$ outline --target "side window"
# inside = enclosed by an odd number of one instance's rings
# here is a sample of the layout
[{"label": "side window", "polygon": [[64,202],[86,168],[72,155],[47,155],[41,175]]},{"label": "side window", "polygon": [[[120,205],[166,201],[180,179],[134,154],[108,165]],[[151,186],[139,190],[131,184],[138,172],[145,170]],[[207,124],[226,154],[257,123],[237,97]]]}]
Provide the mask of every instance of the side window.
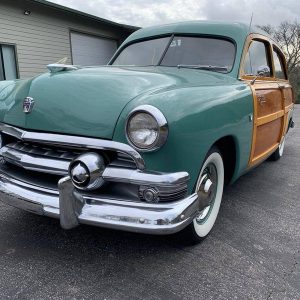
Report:
[{"label": "side window", "polygon": [[11,45],[0,44],[0,80],[8,80],[17,79],[17,68],[15,51],[15,47]]},{"label": "side window", "polygon": [[271,76],[271,66],[269,57],[267,44],[261,41],[255,40],[254,39],[251,43],[245,58],[244,67],[244,74],[247,75],[252,75],[254,76],[259,75],[260,71],[264,71],[266,75],[264,76]]},{"label": "side window", "polygon": [[281,79],[287,79],[284,69],[283,57],[282,56],[277,49],[273,49],[273,55],[275,71],[275,77]]}]

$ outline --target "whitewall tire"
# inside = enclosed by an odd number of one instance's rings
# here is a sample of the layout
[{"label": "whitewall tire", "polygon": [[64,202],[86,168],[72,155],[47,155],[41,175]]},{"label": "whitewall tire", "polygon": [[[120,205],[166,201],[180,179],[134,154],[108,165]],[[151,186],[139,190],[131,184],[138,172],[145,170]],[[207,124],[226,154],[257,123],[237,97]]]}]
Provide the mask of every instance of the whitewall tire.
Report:
[{"label": "whitewall tire", "polygon": [[276,150],[271,156],[271,160],[276,161],[280,159],[283,155],[284,152],[285,142],[286,137],[284,136],[281,142]]},{"label": "whitewall tire", "polygon": [[183,230],[181,234],[183,234],[185,239],[188,243],[197,243],[204,239],[211,231],[218,215],[223,193],[224,181],[224,165],[221,153],[219,151],[217,147],[213,147],[207,155],[202,167],[196,184],[195,191],[198,194],[201,206],[197,215],[189,226]]}]

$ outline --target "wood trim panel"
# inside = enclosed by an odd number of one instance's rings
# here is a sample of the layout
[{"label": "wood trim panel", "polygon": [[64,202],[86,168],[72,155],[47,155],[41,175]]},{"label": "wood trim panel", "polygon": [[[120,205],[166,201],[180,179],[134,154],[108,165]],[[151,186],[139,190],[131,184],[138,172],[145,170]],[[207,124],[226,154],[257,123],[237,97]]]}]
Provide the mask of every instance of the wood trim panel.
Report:
[{"label": "wood trim panel", "polygon": [[266,151],[254,158],[251,162],[251,166],[253,166],[257,164],[267,158],[270,154],[271,153],[275,151],[279,145],[279,143],[276,143],[275,145],[270,148]]},{"label": "wood trim panel", "polygon": [[289,112],[291,110],[294,105],[293,103],[285,107],[285,114]]},{"label": "wood trim panel", "polygon": [[251,151],[249,159],[249,163],[248,164],[249,166],[253,165],[253,159],[254,155],[255,145],[254,141],[256,140],[256,135],[257,127],[255,123],[255,122],[257,119],[257,98],[254,87],[253,86],[249,81],[248,83],[251,89],[253,97],[253,131],[252,138]]},{"label": "wood trim panel", "polygon": [[263,117],[257,118],[256,122],[254,123],[258,126],[263,125],[267,123],[271,122],[283,116],[284,116],[284,110],[281,110],[281,111],[270,114]]},{"label": "wood trim panel", "polygon": [[281,118],[276,118],[275,120],[271,121],[259,126],[257,126],[256,139],[254,142],[255,146],[254,153],[252,160],[264,153],[270,149],[275,145],[280,142],[282,133],[283,120],[282,116]]},{"label": "wood trim panel", "polygon": [[[271,56],[271,64],[272,70],[271,70],[273,73],[271,77],[260,77],[259,79],[264,81],[268,81],[272,80],[276,82],[279,81],[289,83],[288,79],[279,79],[275,78],[275,75],[273,71],[274,69],[274,61],[272,52],[275,45],[276,49],[280,50],[280,48],[278,44],[273,40],[272,39],[261,34],[249,34],[246,40],[242,55],[242,56],[239,69],[239,76],[238,74],[239,79],[250,80],[254,79],[256,77],[254,76],[248,76],[244,74],[244,72],[243,67],[248,50],[252,40],[260,40],[269,44],[269,49]],[[284,61],[285,73],[287,69],[286,65],[286,61],[284,58]]]}]

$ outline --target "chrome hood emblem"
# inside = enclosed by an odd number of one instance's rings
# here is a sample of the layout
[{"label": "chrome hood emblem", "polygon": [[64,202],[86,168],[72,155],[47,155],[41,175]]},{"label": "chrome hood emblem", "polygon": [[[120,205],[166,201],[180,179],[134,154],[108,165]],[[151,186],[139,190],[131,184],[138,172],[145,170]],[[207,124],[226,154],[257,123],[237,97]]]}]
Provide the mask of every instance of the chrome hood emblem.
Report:
[{"label": "chrome hood emblem", "polygon": [[23,112],[26,113],[31,113],[32,110],[35,102],[33,98],[29,97],[26,97],[23,102]]}]

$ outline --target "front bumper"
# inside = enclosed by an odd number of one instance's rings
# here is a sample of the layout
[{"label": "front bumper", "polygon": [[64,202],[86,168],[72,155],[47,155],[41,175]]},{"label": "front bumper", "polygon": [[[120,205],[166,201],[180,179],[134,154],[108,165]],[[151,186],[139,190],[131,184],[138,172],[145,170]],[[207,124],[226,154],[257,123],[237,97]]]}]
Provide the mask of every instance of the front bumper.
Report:
[{"label": "front bumper", "polygon": [[[12,206],[38,214],[59,218],[62,228],[69,229],[84,224],[136,232],[156,234],[171,234],[179,231],[189,224],[196,215],[200,208],[200,202],[196,193],[187,197],[187,184],[189,177],[187,172],[167,173],[152,172],[145,169],[145,164],[140,154],[128,145],[117,142],[85,137],[26,131],[0,122],[0,130],[4,143],[0,151],[0,200]],[[81,154],[89,151],[107,155],[112,151],[119,158],[124,158],[119,162],[112,159],[106,167],[101,176],[107,185],[94,192],[76,189],[68,175],[68,169],[71,161],[78,157],[78,150]],[[159,201],[158,203],[146,203],[144,197],[145,189],[154,188]],[[128,158],[135,164],[134,168],[127,164]]]},{"label": "front bumper", "polygon": [[59,218],[63,228],[67,229],[72,228],[80,224],[86,224],[114,229],[136,232],[154,234],[170,234],[175,233],[183,229],[191,222],[199,210],[199,202],[197,194],[193,194],[181,200],[173,202],[152,204],[140,202],[134,202],[94,197],[83,193],[75,189],[69,177],[65,177],[59,181],[59,190],[47,189],[23,182],[0,172],[0,200],[7,204],[36,214]]}]

